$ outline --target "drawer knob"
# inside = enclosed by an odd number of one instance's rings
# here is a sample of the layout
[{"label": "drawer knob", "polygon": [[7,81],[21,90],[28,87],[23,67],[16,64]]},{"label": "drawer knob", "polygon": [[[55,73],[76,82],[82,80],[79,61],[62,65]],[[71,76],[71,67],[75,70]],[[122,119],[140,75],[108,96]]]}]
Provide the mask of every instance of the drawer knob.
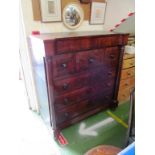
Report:
[{"label": "drawer knob", "polygon": [[125,83],[125,86],[128,86],[129,84],[130,83]]},{"label": "drawer knob", "polygon": [[132,63],[131,61],[130,65],[134,65],[133,61]]},{"label": "drawer knob", "polygon": [[107,86],[110,87],[111,85],[111,83],[107,83]]},{"label": "drawer knob", "polygon": [[109,98],[109,96],[105,96],[105,100],[108,100]]},{"label": "drawer knob", "polygon": [[108,76],[112,76],[112,72],[108,72]]},{"label": "drawer knob", "polygon": [[68,89],[69,85],[66,83],[63,84],[63,88],[64,90]]},{"label": "drawer knob", "polygon": [[69,101],[66,97],[64,100],[64,104],[69,104]]},{"label": "drawer knob", "polygon": [[69,113],[65,112],[64,115],[66,117],[70,116],[69,115]]},{"label": "drawer knob", "polygon": [[127,73],[130,77],[131,73],[130,72]]},{"label": "drawer knob", "polygon": [[67,65],[68,64],[64,63],[60,65],[64,68],[68,67],[67,66]]},{"label": "drawer knob", "polygon": [[114,59],[115,57],[115,55],[114,54],[110,54],[110,59]]},{"label": "drawer knob", "polygon": [[89,60],[89,63],[92,63],[96,60],[93,58],[89,58],[88,62]]}]

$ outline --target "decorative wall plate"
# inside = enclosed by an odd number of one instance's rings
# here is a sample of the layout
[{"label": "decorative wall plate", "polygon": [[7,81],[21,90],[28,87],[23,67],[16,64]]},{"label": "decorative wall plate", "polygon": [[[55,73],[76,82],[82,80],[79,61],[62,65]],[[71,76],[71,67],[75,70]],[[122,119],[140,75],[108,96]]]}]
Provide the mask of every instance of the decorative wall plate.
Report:
[{"label": "decorative wall plate", "polygon": [[84,13],[82,7],[77,3],[71,3],[67,5],[66,6],[63,11],[63,22],[66,27],[70,29],[75,29],[79,27],[82,23],[84,18]]}]

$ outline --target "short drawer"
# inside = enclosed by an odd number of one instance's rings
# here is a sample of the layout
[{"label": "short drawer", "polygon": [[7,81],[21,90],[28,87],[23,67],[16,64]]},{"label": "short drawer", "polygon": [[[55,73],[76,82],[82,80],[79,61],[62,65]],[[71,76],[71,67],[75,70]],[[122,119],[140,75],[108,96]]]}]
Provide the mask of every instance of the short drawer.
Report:
[{"label": "short drawer", "polygon": [[120,85],[119,89],[124,89],[134,87],[135,82],[135,78],[133,77],[126,79],[120,81]]},{"label": "short drawer", "polygon": [[124,60],[132,58],[136,57],[135,56],[135,54],[129,54],[125,53],[123,57]]},{"label": "short drawer", "polygon": [[66,93],[76,89],[78,89],[89,85],[90,81],[90,77],[89,74],[82,74],[84,75],[76,76],[60,80],[54,80],[54,90],[56,95],[58,95],[62,93]]},{"label": "short drawer", "polygon": [[104,61],[105,68],[108,69],[110,68],[108,67],[112,67],[116,68],[118,64],[119,60],[118,62],[119,54],[119,48],[117,47],[113,47],[109,48],[106,48],[105,52],[105,56],[103,61]]},{"label": "short drawer", "polygon": [[71,54],[65,54],[63,55],[59,55],[52,58],[53,65],[52,69],[53,67],[53,76],[56,77],[64,75],[70,75],[74,73],[75,73],[75,67],[76,69],[75,64],[75,55]]},{"label": "short drawer", "polygon": [[100,93],[95,96],[92,96],[90,102],[91,105],[93,106],[97,105],[95,106],[105,106],[105,104],[111,104],[113,96],[113,94],[112,90],[109,90],[103,93]]},{"label": "short drawer", "polygon": [[107,36],[105,37],[98,37],[92,38],[92,44],[94,48],[99,48],[111,46],[116,46],[122,44],[122,38],[119,36]]},{"label": "short drawer", "polygon": [[103,69],[98,70],[96,69],[94,73],[91,73],[91,75],[90,84],[93,85],[100,83],[100,84],[104,82],[105,81],[114,79],[116,76],[116,69],[114,68],[109,68],[108,70],[101,68]]},{"label": "short drawer", "polygon": [[55,97],[55,104],[54,102],[56,109],[59,109],[66,108],[72,104],[78,103],[79,102],[90,97],[91,94],[90,93],[91,89],[90,91],[90,88],[84,88],[80,89],[73,91],[70,93],[69,93]]},{"label": "short drawer", "polygon": [[112,80],[107,80],[97,84],[96,85],[94,84],[91,85],[91,96],[97,96],[98,94],[102,94],[103,95],[107,93],[108,92],[113,92],[114,85],[115,83],[115,79],[110,79]]},{"label": "short drawer", "polygon": [[76,54],[76,59],[77,71],[90,70],[97,66],[103,65],[103,62],[102,62],[104,55],[104,49],[100,49],[96,50],[84,51]]},{"label": "short drawer", "polygon": [[90,49],[92,45],[91,43],[91,39],[87,38],[69,38],[65,39],[57,39],[55,45],[56,53],[58,54],[72,52],[76,52],[82,50],[86,50]]},{"label": "short drawer", "polygon": [[132,59],[127,59],[123,61],[123,69],[127,69],[128,68],[136,66],[135,65],[135,58],[130,58]]},{"label": "short drawer", "polygon": [[128,89],[123,89],[119,91],[118,96],[118,98],[119,102],[129,100],[130,96],[130,91],[131,93],[132,88],[126,88]]},{"label": "short drawer", "polygon": [[122,70],[121,76],[121,80],[124,79],[131,78],[129,77],[134,77],[135,75],[135,67],[133,67],[131,68]]}]

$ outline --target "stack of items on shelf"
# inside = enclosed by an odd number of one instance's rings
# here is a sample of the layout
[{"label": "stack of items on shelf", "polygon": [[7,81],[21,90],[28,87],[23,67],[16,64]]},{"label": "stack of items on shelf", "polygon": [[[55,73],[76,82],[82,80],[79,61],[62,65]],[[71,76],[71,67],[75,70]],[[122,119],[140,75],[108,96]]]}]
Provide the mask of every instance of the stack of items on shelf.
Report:
[{"label": "stack of items on shelf", "polygon": [[135,87],[135,56],[134,51],[135,41],[135,37],[134,35],[130,35],[128,39],[128,43],[127,47],[132,47],[129,49],[130,48],[125,48],[125,52],[124,55],[122,68],[121,79],[119,87],[118,99],[120,103],[122,103],[128,100],[129,100],[130,92],[133,87]]}]

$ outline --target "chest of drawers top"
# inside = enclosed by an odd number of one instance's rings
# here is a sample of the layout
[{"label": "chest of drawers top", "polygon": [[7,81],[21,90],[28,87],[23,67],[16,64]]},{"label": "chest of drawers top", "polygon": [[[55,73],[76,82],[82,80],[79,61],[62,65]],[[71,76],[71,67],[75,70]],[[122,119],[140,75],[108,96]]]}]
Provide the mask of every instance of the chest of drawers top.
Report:
[{"label": "chest of drawers top", "polygon": [[50,56],[68,53],[73,52],[83,51],[85,50],[101,48],[106,47],[116,46],[121,45],[125,45],[127,41],[128,35],[129,34],[120,34],[108,32],[99,31],[95,32],[91,32],[87,31],[88,32],[71,32],[59,33],[41,34],[40,35],[30,36],[31,40],[38,40],[38,41],[43,43],[44,45],[45,52],[45,56]]}]

